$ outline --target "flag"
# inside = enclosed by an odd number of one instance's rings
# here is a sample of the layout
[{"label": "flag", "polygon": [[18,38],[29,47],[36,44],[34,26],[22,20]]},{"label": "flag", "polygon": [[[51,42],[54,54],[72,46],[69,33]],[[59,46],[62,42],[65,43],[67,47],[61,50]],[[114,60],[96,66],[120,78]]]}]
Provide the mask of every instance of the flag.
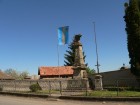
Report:
[{"label": "flag", "polygon": [[58,44],[61,45],[68,44],[68,35],[69,37],[68,32],[69,30],[69,26],[66,26],[58,28]]}]

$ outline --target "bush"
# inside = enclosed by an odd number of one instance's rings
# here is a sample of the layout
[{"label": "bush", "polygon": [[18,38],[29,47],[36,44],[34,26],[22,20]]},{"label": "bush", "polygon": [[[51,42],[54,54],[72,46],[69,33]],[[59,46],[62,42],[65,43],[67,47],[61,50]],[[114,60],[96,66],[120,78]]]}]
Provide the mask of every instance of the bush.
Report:
[{"label": "bush", "polygon": [[42,90],[42,89],[38,83],[34,84],[33,84],[29,87],[32,92],[36,92],[40,90]]}]

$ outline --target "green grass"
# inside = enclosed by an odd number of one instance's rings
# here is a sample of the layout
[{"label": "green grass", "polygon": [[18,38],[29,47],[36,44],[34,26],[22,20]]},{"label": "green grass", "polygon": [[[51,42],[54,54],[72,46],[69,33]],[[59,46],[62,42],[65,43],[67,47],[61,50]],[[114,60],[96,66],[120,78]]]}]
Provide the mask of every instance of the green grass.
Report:
[{"label": "green grass", "polygon": [[[29,94],[31,93],[36,94],[60,94],[60,91],[58,90],[50,90],[52,91],[46,90],[39,90],[35,92],[30,91],[26,91],[20,92],[19,90],[19,93],[24,93],[22,94],[26,93],[30,93]],[[17,92],[18,92],[18,91],[17,90]]]},{"label": "green grass", "polygon": [[140,97],[140,92],[134,91],[121,91],[117,93],[117,91],[91,91],[90,93],[89,91],[87,95],[89,96],[102,97],[118,97],[116,96],[125,97]]},{"label": "green grass", "polygon": [[[110,91],[106,90],[100,91],[93,91],[95,90],[87,92],[87,96],[96,97],[140,97],[140,90],[139,92],[137,91],[119,91],[117,94],[117,91]],[[35,92],[28,91],[24,92],[26,91],[22,92],[18,92],[21,93],[28,93],[31,94],[29,93],[38,94],[47,94],[45,95],[50,94],[60,94],[60,91],[58,90],[50,90],[52,91],[46,90],[42,90]],[[76,95],[80,96],[78,95],[82,96],[86,96],[86,94],[84,91],[83,93],[77,92],[78,93],[74,92],[72,93],[71,94],[72,94],[76,96]],[[70,92],[67,93],[67,92],[64,93],[69,95],[70,93]],[[62,93],[63,95],[63,92]]]},{"label": "green grass", "polygon": [[140,92],[134,91],[121,91],[123,92],[120,92],[119,91],[118,96],[122,96],[133,97],[140,97]]},{"label": "green grass", "polygon": [[38,91],[35,93],[43,94],[47,94],[52,93],[50,94],[60,93],[60,91],[58,90],[50,90],[52,91],[46,90],[40,90],[42,91]]}]

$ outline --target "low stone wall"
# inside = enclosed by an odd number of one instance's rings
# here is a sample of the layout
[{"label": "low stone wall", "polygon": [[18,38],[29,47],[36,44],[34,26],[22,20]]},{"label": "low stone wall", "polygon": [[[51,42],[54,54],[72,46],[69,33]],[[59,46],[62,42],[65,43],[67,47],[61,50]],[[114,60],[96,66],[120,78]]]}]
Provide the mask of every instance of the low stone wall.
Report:
[{"label": "low stone wall", "polygon": [[41,86],[42,90],[66,90],[75,89],[73,90],[78,89],[86,89],[87,85],[87,80],[83,79],[74,80],[72,79],[46,79],[42,80],[0,80],[0,87],[4,88],[3,89],[3,91],[30,91],[29,87],[33,84],[37,83]]},{"label": "low stone wall", "polygon": [[[127,85],[132,86],[138,87],[139,85],[139,84],[136,77],[132,74],[130,70],[118,70],[116,71],[112,71],[100,73],[101,77],[102,75],[103,87],[110,86],[117,87],[118,85],[121,86],[129,86]],[[95,76],[96,74],[92,75],[89,76],[89,77],[92,81],[93,87],[95,84]]]}]

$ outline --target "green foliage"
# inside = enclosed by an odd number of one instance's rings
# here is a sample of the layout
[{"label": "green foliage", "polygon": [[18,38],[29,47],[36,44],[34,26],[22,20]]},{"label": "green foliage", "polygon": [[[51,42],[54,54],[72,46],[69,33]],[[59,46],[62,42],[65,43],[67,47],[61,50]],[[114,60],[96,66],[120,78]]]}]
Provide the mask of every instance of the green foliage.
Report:
[{"label": "green foliage", "polygon": [[[68,48],[70,50],[66,50],[67,55],[66,53],[64,56],[65,60],[64,61],[65,64],[63,65],[68,66],[73,66],[74,65],[75,51],[73,46],[74,38],[73,40],[70,44]],[[83,53],[83,58],[85,62],[85,60],[86,56],[84,52]],[[86,66],[88,65],[87,63]]]},{"label": "green foliage", "polygon": [[95,70],[88,67],[87,66],[86,70],[88,74],[94,74],[95,72]]},{"label": "green foliage", "polygon": [[139,48],[140,44],[140,1],[138,0],[129,0],[129,3],[125,3],[124,6],[125,4],[125,14],[124,19],[126,23],[126,27],[125,29],[127,33],[127,45],[129,54],[130,62],[129,62],[131,66],[131,72],[136,75],[139,76],[140,76],[140,46]]},{"label": "green foliage", "polygon": [[73,66],[74,64],[75,51],[73,47],[72,43],[71,43],[68,48],[70,49],[65,51],[67,52],[65,53],[68,53],[64,55],[65,60],[64,61],[65,64],[63,65],[68,66]]},{"label": "green foliage", "polygon": [[38,83],[34,84],[33,84],[29,87],[32,92],[36,92],[40,90],[42,90],[42,89]]}]

